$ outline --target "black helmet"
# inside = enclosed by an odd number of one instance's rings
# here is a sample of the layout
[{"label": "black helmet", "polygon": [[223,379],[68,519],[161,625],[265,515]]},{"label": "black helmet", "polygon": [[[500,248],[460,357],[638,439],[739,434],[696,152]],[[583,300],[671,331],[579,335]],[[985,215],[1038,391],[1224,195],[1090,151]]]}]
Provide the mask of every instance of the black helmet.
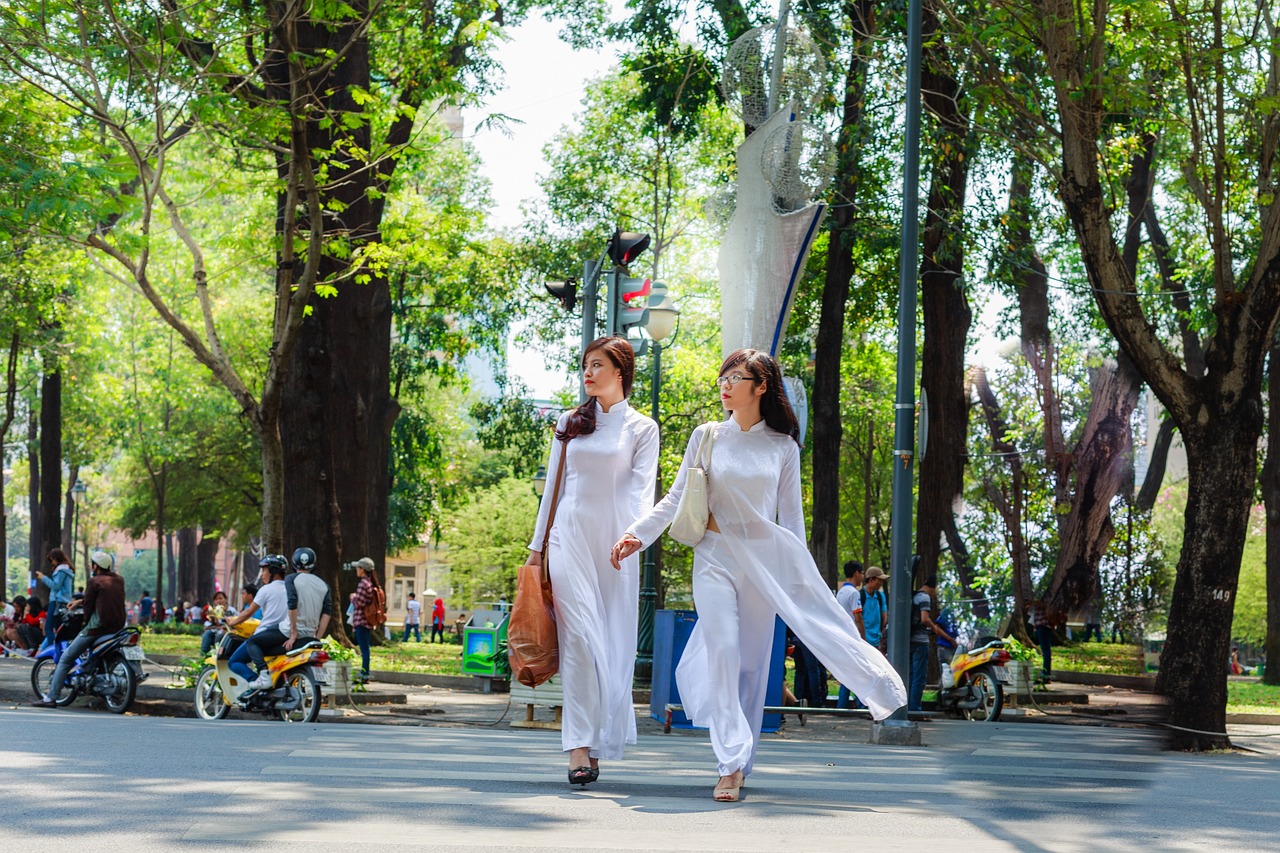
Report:
[{"label": "black helmet", "polygon": [[313,571],[316,564],[316,555],[312,548],[306,547],[302,547],[295,550],[292,557],[292,565],[295,570],[300,571]]},{"label": "black helmet", "polygon": [[279,554],[273,554],[263,557],[259,564],[261,568],[265,568],[270,572],[282,574],[286,573],[288,569],[288,563],[285,557]]}]

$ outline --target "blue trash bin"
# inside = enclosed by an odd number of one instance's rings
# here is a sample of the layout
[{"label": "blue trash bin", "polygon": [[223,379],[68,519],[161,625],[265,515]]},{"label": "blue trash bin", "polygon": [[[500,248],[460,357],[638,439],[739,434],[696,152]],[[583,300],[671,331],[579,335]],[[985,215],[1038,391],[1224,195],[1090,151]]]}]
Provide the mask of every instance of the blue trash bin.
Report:
[{"label": "blue trash bin", "polygon": [[[675,670],[697,620],[696,611],[680,610],[657,610],[655,617],[650,714],[654,720],[665,721],[667,704],[681,704],[675,677]],[[765,704],[769,706],[781,706],[785,663],[785,627],[780,619],[775,619],[774,641]],[[781,714],[764,714],[762,731],[775,733],[781,724]],[[694,728],[684,711],[673,711],[671,722],[673,727]]]}]

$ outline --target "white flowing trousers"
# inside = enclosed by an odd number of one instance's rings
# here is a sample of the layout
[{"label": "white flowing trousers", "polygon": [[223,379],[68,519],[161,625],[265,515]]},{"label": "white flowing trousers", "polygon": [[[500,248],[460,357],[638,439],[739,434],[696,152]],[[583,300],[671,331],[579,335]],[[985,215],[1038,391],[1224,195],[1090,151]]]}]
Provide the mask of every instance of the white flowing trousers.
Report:
[{"label": "white flowing trousers", "polygon": [[677,668],[677,682],[685,712],[696,725],[709,727],[720,775],[728,775],[739,769],[750,775],[760,736],[776,613],[805,645],[818,656],[835,677],[853,690],[879,720],[905,704],[906,693],[901,679],[880,652],[865,641],[835,601],[801,543],[787,532],[775,527],[777,535],[751,541],[709,531],[694,550],[693,592],[699,618]]},{"label": "white flowing trousers", "polygon": [[548,558],[554,594],[559,645],[559,667],[564,697],[562,716],[562,747],[564,751],[587,746],[593,759],[621,760],[625,744],[636,743],[636,725],[632,696],[632,684],[637,642],[638,559],[633,556],[624,562],[622,571],[614,570],[607,559],[595,560],[587,547],[561,544],[576,541],[571,535],[562,540],[559,522],[549,538]]},{"label": "white flowing trousers", "polygon": [[749,775],[760,737],[774,634],[775,609],[728,554],[720,534],[709,530],[694,549],[693,591],[698,618],[675,674],[685,712],[696,725],[709,727],[720,775],[729,775],[739,768]]}]

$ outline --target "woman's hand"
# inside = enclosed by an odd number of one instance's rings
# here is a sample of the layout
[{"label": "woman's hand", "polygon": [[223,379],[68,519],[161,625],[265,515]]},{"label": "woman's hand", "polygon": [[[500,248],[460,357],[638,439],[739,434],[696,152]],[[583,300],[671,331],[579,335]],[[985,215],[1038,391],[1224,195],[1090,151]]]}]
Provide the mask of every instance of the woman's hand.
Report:
[{"label": "woman's hand", "polygon": [[531,550],[525,565],[541,567],[542,563],[542,556],[540,552]]},{"label": "woman's hand", "polygon": [[617,570],[621,569],[620,561],[626,558],[640,550],[643,546],[640,540],[630,533],[623,535],[613,547],[611,553],[611,565]]}]

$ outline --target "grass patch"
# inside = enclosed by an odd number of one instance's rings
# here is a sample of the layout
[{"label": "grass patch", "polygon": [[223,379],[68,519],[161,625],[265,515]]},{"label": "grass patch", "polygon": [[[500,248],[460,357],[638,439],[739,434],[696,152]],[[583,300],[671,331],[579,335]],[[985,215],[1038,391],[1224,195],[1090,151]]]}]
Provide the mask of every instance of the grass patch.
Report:
[{"label": "grass patch", "polygon": [[[437,675],[461,675],[461,645],[452,643],[401,643],[394,640],[371,648],[371,669],[383,671],[417,673]],[[182,658],[195,658],[199,656],[200,637],[176,634],[147,634],[143,636],[142,644],[147,653],[153,655],[170,655]]]},{"label": "grass patch", "polygon": [[1053,670],[1085,672],[1119,675],[1144,675],[1142,652],[1140,647],[1136,645],[1089,642],[1053,647]]},{"label": "grass patch", "polygon": [[1280,685],[1270,685],[1259,683],[1228,681],[1228,699],[1227,712],[1234,713],[1280,714]]}]

